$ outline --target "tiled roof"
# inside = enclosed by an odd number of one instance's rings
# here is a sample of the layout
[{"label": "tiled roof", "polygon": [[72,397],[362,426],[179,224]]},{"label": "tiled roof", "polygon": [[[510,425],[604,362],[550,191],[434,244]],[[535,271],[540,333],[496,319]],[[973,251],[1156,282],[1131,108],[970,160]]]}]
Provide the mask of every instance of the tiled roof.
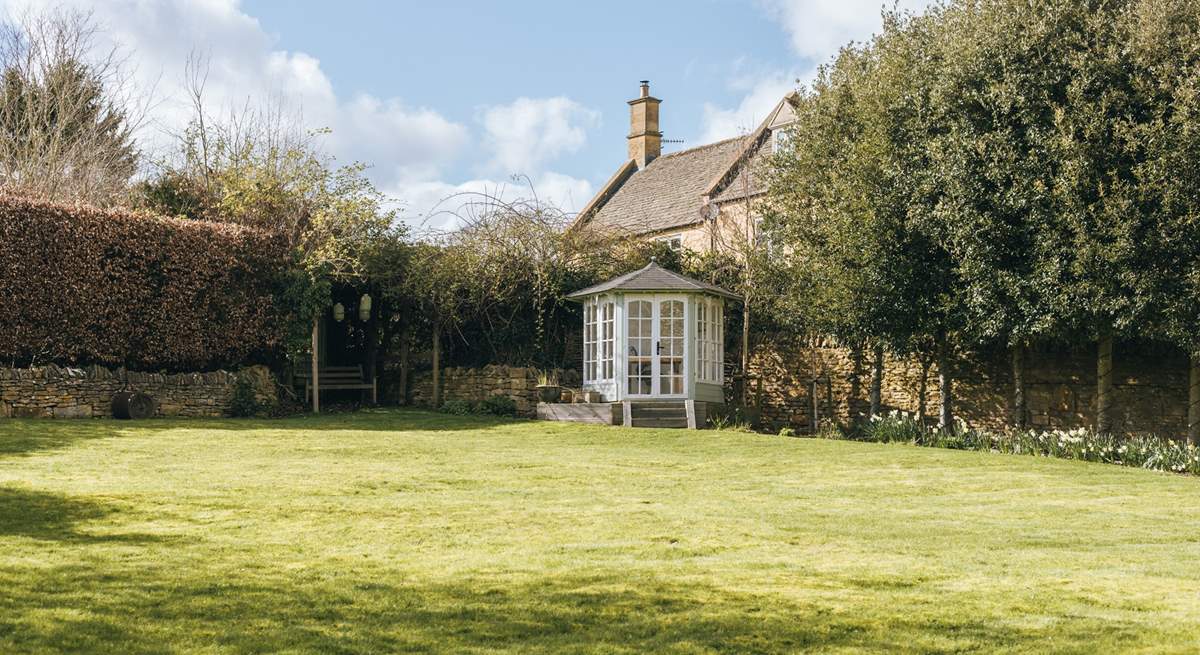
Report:
[{"label": "tiled roof", "polygon": [[729,168],[742,148],[742,137],[737,137],[702,146],[664,155],[652,161],[644,168],[632,174],[589,220],[593,225],[637,233],[654,232],[701,222],[700,211],[702,196],[713,179]]},{"label": "tiled roof", "polygon": [[720,203],[751,197],[764,193],[765,189],[758,172],[761,166],[765,165],[766,158],[765,147],[761,147],[754,150],[744,165],[740,167],[735,177],[727,183],[723,190],[719,192],[713,200]]},{"label": "tiled roof", "polygon": [[703,293],[708,293],[735,300],[741,300],[740,296],[715,285],[696,280],[665,269],[652,262],[646,266],[636,271],[622,275],[605,282],[568,294],[566,298],[572,300],[580,300],[585,297],[611,291],[657,291]]}]

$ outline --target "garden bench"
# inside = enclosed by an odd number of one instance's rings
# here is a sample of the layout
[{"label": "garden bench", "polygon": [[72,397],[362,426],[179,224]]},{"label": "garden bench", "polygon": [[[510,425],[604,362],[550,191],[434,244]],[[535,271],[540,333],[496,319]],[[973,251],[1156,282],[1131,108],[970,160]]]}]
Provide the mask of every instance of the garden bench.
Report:
[{"label": "garden bench", "polygon": [[[319,368],[319,391],[340,390],[358,390],[371,392],[371,403],[377,403],[377,380],[373,379],[369,381],[365,380],[361,364],[351,366],[332,366]],[[306,403],[310,402],[312,390],[312,381],[311,368],[295,373],[296,377],[304,380],[305,392],[304,398]]]}]

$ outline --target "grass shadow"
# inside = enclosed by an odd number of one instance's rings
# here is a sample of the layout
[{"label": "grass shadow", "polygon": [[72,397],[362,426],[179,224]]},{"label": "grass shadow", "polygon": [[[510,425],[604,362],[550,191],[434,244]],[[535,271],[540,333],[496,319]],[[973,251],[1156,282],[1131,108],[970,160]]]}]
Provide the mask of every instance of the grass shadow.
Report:
[{"label": "grass shadow", "polygon": [[77,499],[54,493],[9,487],[0,487],[0,539],[7,537],[25,537],[48,541],[79,543],[124,542],[157,542],[163,539],[152,535],[132,534],[95,534],[79,531],[78,527],[83,524],[108,518],[120,511],[117,507],[92,501]]},{"label": "grass shadow", "polygon": [[[833,650],[861,652],[989,652],[993,650],[1038,650],[1038,644],[1055,644],[1058,649],[1085,648],[1100,627],[1085,619],[1027,629],[987,617],[920,618],[880,621],[871,600],[864,601],[862,613],[835,612],[816,604],[795,602],[783,597],[734,592],[705,585],[658,579],[621,580],[619,576],[548,578],[536,584],[515,585],[502,580],[468,579],[452,584],[391,584],[341,577],[338,585],[317,579],[250,580],[239,576],[182,579],[165,586],[135,573],[119,585],[76,565],[37,586],[39,593],[17,588],[0,617],[0,644],[6,652],[81,649],[128,653],[181,652],[215,648],[224,652],[374,653],[378,652],[643,653],[785,653]],[[70,593],[82,586],[99,602],[88,608],[88,616],[48,625],[32,620],[37,611],[70,603]],[[1107,624],[1102,628],[1120,644],[1137,638],[1131,626]]]},{"label": "grass shadow", "polygon": [[117,436],[118,432],[115,425],[108,421],[95,421],[84,419],[1,419],[0,424],[0,458],[7,456],[20,456],[42,451],[68,448],[80,442]]}]

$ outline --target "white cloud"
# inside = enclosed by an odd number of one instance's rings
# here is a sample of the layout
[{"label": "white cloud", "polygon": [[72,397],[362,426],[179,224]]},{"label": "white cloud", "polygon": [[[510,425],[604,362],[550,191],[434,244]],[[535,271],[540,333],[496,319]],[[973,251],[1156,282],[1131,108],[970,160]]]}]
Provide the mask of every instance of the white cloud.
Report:
[{"label": "white cloud", "polygon": [[[743,93],[736,107],[723,107],[713,103],[704,103],[703,140],[709,142],[753,131],[786,93],[813,79],[820,65],[831,60],[841,47],[853,41],[861,42],[870,38],[882,25],[881,17],[884,6],[892,7],[892,3],[878,0],[759,0],[760,7],[789,35],[793,52],[800,58],[800,65],[790,71],[747,71],[746,61],[735,62],[732,89]],[[930,4],[930,0],[899,0],[898,8],[903,11],[919,12]]]},{"label": "white cloud", "polygon": [[546,162],[563,155],[576,152],[586,144],[587,129],[595,127],[599,121],[599,114],[568,98],[562,96],[549,98],[519,98],[510,104],[487,107],[482,111],[481,119],[486,135],[486,143],[493,153],[492,167],[504,173],[533,175],[540,171]]},{"label": "white cloud", "polygon": [[484,196],[511,202],[536,196],[539,201],[568,213],[577,212],[596,192],[589,181],[553,172],[547,172],[530,179],[521,178],[505,182],[489,179],[477,179],[455,184],[437,180],[412,180],[402,186],[403,191],[396,190],[395,195],[402,198],[401,204],[410,223],[419,229],[445,230],[459,226],[459,218],[456,214],[467,204],[478,201]]},{"label": "white cloud", "polygon": [[701,142],[706,143],[753,132],[781,99],[796,86],[794,75],[776,73],[760,78],[753,83],[736,107],[723,108],[709,102],[705,103],[703,109],[703,122],[704,130]]},{"label": "white cloud", "polygon": [[302,115],[306,127],[331,129],[323,144],[340,162],[360,161],[371,165],[369,173],[377,185],[406,208],[405,219],[418,223],[442,198],[462,190],[513,193],[522,186],[484,179],[459,182],[447,181],[473,141],[491,151],[491,163],[483,174],[502,177],[512,173],[529,174],[539,195],[569,210],[577,209],[590,198],[590,183],[544,170],[554,158],[579,150],[586,142],[586,130],[598,124],[599,115],[564,97],[537,99],[521,98],[508,105],[484,107],[480,118],[482,134],[474,134],[471,127],[448,119],[433,108],[412,106],[400,98],[383,98],[365,93],[340,98],[318,59],[306,53],[279,49],[275,38],[235,0],[108,0],[99,4],[82,0],[0,0],[0,9],[12,14],[62,5],[90,12],[103,29],[101,46],[119,45],[134,68],[134,83],[145,92],[153,88],[155,100],[149,124],[139,137],[151,151],[165,147],[169,135],[185,125],[191,115],[184,71],[190,56],[203,56],[207,69],[205,95],[207,103],[223,112],[275,98]]},{"label": "white cloud", "polygon": [[[819,64],[829,58],[849,41],[864,41],[880,28],[882,12],[885,6],[891,7],[893,2],[876,0],[760,0],[767,13],[780,23],[790,37],[792,48],[796,54]],[[919,12],[929,4],[929,0],[899,0],[898,9]]]}]

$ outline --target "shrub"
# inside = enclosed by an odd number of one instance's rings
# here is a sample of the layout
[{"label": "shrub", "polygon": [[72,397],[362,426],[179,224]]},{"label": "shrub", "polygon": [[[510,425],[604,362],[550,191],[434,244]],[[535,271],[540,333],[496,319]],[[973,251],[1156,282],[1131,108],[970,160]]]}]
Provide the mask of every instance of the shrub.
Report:
[{"label": "shrub", "polygon": [[449,400],[444,403],[440,409],[441,412],[448,414],[461,416],[475,414],[477,409],[475,405],[467,400]]},{"label": "shrub", "polygon": [[513,417],[517,415],[517,406],[515,401],[507,396],[501,395],[494,395],[480,402],[478,409],[479,413],[492,415]]},{"label": "shrub", "polygon": [[244,375],[239,375],[235,383],[230,404],[230,414],[235,417],[249,417],[257,415],[263,409],[255,396],[254,388],[250,379]]},{"label": "shrub", "polygon": [[269,363],[282,341],[283,326],[273,299],[273,283],[286,265],[286,247],[280,239],[259,231],[230,225],[60,205],[3,195],[0,199],[0,294],[6,311],[0,311],[0,360],[22,366],[46,361],[70,365],[99,364],[147,370],[194,371],[252,363]]}]

